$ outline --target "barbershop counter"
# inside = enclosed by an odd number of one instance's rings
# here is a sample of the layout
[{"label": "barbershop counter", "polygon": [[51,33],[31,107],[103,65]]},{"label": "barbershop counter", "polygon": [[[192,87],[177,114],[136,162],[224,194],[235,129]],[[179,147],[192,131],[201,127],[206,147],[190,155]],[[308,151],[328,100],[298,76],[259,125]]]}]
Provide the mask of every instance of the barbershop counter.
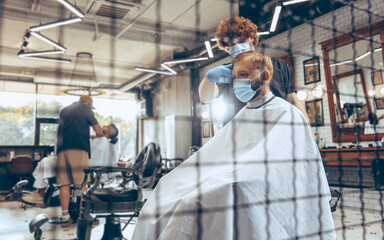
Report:
[{"label": "barbershop counter", "polygon": [[377,178],[384,177],[384,176],[377,176],[374,174],[383,164],[377,165],[384,161],[384,148],[379,147],[377,148],[355,148],[321,149],[320,151],[327,176],[329,184],[332,186],[344,187],[369,188],[374,187],[378,180]]}]

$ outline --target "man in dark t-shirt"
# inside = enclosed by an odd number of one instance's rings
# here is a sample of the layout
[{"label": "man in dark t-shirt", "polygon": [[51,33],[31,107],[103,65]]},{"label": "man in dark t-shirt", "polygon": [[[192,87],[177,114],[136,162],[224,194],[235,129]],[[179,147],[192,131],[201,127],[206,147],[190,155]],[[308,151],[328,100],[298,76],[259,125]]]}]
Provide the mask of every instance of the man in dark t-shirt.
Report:
[{"label": "man in dark t-shirt", "polygon": [[[57,144],[57,151],[58,157],[56,179],[57,184],[60,185],[60,199],[62,211],[61,221],[63,226],[67,226],[73,222],[68,213],[70,195],[70,185],[72,184],[79,185],[84,178],[84,174],[83,170],[89,166],[89,159],[91,154],[90,149],[90,125],[95,131],[98,137],[103,135],[102,130],[96,119],[92,110],[93,99],[87,95],[80,96],[80,101],[72,104],[64,108],[60,113]],[[83,190],[85,192],[85,185]]]}]

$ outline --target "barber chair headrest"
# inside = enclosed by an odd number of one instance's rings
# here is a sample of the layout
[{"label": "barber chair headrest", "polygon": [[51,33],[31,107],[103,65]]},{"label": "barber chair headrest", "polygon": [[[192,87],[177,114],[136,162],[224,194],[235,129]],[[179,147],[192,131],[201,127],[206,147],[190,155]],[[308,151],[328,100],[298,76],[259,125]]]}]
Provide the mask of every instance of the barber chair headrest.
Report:
[{"label": "barber chair headrest", "polygon": [[161,169],[161,154],[159,145],[155,143],[151,142],[152,143],[147,144],[140,152],[136,158],[136,159],[135,163],[133,167],[138,170],[140,170],[143,174],[143,178],[151,177],[152,176],[160,169]]}]

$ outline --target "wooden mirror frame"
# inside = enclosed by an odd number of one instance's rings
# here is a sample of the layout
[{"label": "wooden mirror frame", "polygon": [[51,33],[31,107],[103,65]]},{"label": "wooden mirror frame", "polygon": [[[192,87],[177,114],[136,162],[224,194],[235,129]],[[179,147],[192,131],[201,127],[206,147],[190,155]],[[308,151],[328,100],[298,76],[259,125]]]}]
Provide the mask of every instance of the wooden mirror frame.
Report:
[{"label": "wooden mirror frame", "polygon": [[[337,84],[336,82],[338,78],[339,79],[346,77],[355,75],[359,75],[361,82],[364,95],[365,102],[367,106],[368,113],[370,113],[372,112],[371,107],[371,103],[370,105],[365,82],[365,81],[362,69],[355,69],[357,70],[342,73],[335,76],[332,76],[332,78],[334,86],[338,85]],[[339,115],[340,113],[341,122],[345,123],[349,122],[344,118],[342,113],[341,110],[340,96],[339,92],[336,91],[336,96],[338,109],[340,110]],[[359,117],[359,122],[363,122],[368,120],[368,117]]]},{"label": "wooden mirror frame", "polygon": [[323,57],[324,69],[327,91],[329,110],[330,117],[331,123],[332,135],[332,139],[335,143],[339,142],[372,141],[376,141],[384,137],[384,133],[374,134],[365,134],[361,133],[357,135],[352,131],[348,128],[343,129],[338,127],[336,120],[336,116],[333,95],[335,91],[332,81],[332,77],[331,73],[329,57],[329,51],[352,43],[361,39],[366,38],[370,36],[380,35],[383,63],[384,61],[384,21],[380,21],[361,28],[357,29],[353,32],[346,34],[341,35],[319,43],[321,45]]}]

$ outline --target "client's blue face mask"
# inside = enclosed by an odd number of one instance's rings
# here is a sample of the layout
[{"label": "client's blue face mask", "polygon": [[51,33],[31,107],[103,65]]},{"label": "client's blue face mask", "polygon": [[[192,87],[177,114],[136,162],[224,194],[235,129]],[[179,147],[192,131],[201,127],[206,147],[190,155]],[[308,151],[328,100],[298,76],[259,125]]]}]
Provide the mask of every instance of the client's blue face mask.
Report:
[{"label": "client's blue face mask", "polygon": [[247,40],[247,42],[237,44],[232,47],[230,47],[230,53],[232,57],[234,57],[239,54],[243,52],[252,50],[250,46],[250,44]]},{"label": "client's blue face mask", "polygon": [[233,81],[233,85],[234,93],[239,100],[243,102],[247,102],[251,100],[257,93],[257,91],[264,85],[262,84],[255,90],[253,90],[251,85],[252,81],[260,76],[263,72],[260,72],[255,78],[251,79],[236,79]]}]

